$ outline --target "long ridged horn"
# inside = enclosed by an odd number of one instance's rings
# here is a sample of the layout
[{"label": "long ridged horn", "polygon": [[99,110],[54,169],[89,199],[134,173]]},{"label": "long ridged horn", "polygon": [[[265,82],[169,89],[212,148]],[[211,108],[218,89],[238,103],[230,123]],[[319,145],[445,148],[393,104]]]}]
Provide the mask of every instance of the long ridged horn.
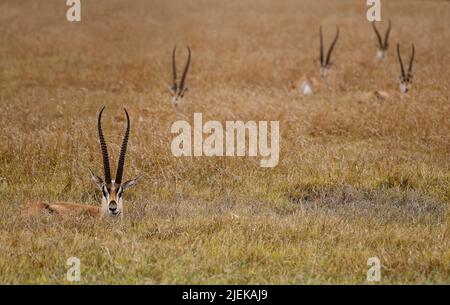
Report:
[{"label": "long ridged horn", "polygon": [[337,27],[337,29],[335,37],[330,47],[328,52],[326,61],[326,65],[329,65],[332,52],[338,39],[339,35],[339,27]]},{"label": "long ridged horn", "polygon": [[415,48],[413,43],[412,46],[412,52],[409,65],[408,72],[410,75],[412,72],[413,63],[414,59],[415,53]]},{"label": "long ridged horn", "polygon": [[377,28],[376,27],[375,21],[373,21],[372,24],[373,29],[376,35],[378,43],[378,47],[379,49],[383,49],[384,48],[381,36]]},{"label": "long ridged horn", "polygon": [[397,52],[400,65],[401,69],[401,73],[402,77],[405,77],[405,72],[403,63],[400,52],[400,45],[401,44],[397,43]]},{"label": "long ridged horn", "polygon": [[176,93],[177,89],[177,80],[176,63],[176,46],[175,46],[172,53],[172,71],[173,79],[172,90],[174,94]]},{"label": "long ridged horn", "polygon": [[110,185],[111,181],[110,164],[109,159],[108,152],[102,128],[101,123],[102,114],[105,108],[105,106],[104,105],[100,112],[98,118],[98,130],[99,138],[102,154],[103,161],[104,173],[105,183]]},{"label": "long ridged horn", "polygon": [[187,73],[188,73],[191,61],[191,51],[189,47],[187,47],[188,53],[188,58],[183,72],[182,77],[180,81],[180,93],[182,93],[184,89],[185,82],[186,76],[187,78]]},{"label": "long ridged horn", "polygon": [[386,31],[384,43],[384,46],[383,46],[386,51],[388,48],[388,41],[391,29],[391,21],[389,18],[388,23],[388,27]]},{"label": "long ridged horn", "polygon": [[126,154],[127,145],[129,137],[130,127],[130,121],[128,113],[124,107],[124,109],[127,119],[127,126],[123,140],[121,148],[120,155],[118,163],[115,181],[116,184],[121,184],[123,173],[124,165]]},{"label": "long ridged horn", "polygon": [[324,64],[324,60],[323,43],[323,38],[322,29],[321,25],[319,30],[320,34],[320,62],[321,66],[324,66],[325,62]]}]

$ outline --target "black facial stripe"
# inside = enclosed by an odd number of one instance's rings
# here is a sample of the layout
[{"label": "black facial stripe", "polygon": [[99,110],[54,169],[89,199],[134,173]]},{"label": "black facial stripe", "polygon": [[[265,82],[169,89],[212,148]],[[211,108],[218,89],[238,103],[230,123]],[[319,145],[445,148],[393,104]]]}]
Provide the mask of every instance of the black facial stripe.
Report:
[{"label": "black facial stripe", "polygon": [[108,192],[106,187],[105,185],[102,189],[103,194],[105,198],[107,198]]}]

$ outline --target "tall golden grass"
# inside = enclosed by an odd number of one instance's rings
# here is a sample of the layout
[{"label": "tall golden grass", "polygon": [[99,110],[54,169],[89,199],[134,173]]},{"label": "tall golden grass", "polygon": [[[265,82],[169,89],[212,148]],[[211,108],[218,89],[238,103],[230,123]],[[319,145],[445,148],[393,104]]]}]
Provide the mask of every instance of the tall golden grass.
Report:
[{"label": "tall golden grass", "polygon": [[[392,18],[391,46],[386,62],[375,63],[375,38],[367,19],[364,1],[231,0],[227,1],[133,1],[103,0],[82,2],[82,22],[67,23],[65,1],[21,1],[3,0],[0,5],[0,283],[66,283],[66,260],[73,255],[81,260],[81,283],[366,283],[367,258],[377,256],[383,265],[381,283],[449,283],[450,265],[449,207],[450,199],[450,116],[449,85],[450,7],[443,1],[383,1],[383,19]],[[186,116],[191,119],[194,112],[202,112],[205,120],[280,120],[281,150],[280,164],[272,169],[261,169],[256,158],[174,158],[170,151],[170,124]],[[124,124],[122,106],[129,110],[133,125],[123,179],[142,173],[140,185],[126,193],[124,220],[99,222],[86,218],[45,217],[30,220],[20,217],[21,206],[31,200],[64,200],[99,205],[100,195],[89,178],[88,167],[102,172],[96,125],[97,112],[105,104],[104,127],[113,165],[117,160]],[[321,23],[328,42],[338,24],[342,31],[334,55],[331,87],[306,99],[293,87],[303,75],[318,76],[318,28]],[[193,51],[192,66],[187,81],[190,88],[177,112],[171,105],[169,92],[171,51],[174,45],[189,45]],[[404,52],[412,41],[416,47],[415,78],[412,92],[406,98],[398,93],[399,66],[394,51],[396,42],[401,42]],[[387,91],[390,98],[382,100],[365,97],[374,90]]]}]

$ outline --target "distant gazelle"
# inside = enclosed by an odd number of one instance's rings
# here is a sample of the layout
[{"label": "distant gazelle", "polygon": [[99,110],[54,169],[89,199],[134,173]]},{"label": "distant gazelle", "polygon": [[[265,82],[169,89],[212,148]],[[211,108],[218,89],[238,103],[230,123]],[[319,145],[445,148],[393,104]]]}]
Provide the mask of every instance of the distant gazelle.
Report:
[{"label": "distant gazelle", "polygon": [[372,22],[373,29],[376,35],[377,39],[377,51],[376,55],[377,59],[381,61],[385,59],[387,57],[387,53],[389,45],[388,40],[389,42],[389,36],[391,29],[391,20],[388,21],[388,26],[383,40],[381,35],[376,27],[375,21]]},{"label": "distant gazelle", "polygon": [[191,61],[191,51],[189,47],[187,47],[188,52],[188,56],[187,61],[185,66],[179,83],[177,81],[176,55],[176,46],[175,46],[172,53],[172,65],[173,83],[170,89],[172,96],[172,102],[174,106],[177,106],[178,104],[183,98],[188,88],[185,87],[185,83],[186,79],[189,69]]},{"label": "distant gazelle", "polygon": [[326,57],[324,52],[323,39],[322,28],[321,25],[319,30],[320,42],[320,80],[315,77],[304,75],[300,80],[300,90],[302,95],[307,96],[311,95],[322,88],[327,85],[328,78],[329,72],[333,63],[331,61],[331,56],[335,46],[339,37],[339,27],[337,27],[336,34],[328,50]]},{"label": "distant gazelle", "polygon": [[125,108],[124,108],[127,120],[127,125],[120,152],[115,180],[111,180],[110,165],[109,158],[101,124],[101,119],[105,106],[100,111],[98,118],[98,129],[99,137],[103,160],[104,174],[104,180],[90,171],[92,178],[96,184],[102,191],[102,200],[101,207],[89,205],[68,202],[56,203],[38,202],[29,204],[24,213],[29,216],[33,216],[45,211],[49,213],[60,214],[64,214],[87,215],[99,218],[103,216],[107,216],[116,217],[123,214],[123,192],[132,186],[136,185],[139,177],[133,179],[126,182],[122,183],[122,179],[124,167],[126,152],[130,129],[130,118]]},{"label": "distant gazelle", "polygon": [[328,50],[326,58],[324,56],[323,36],[322,32],[322,28],[320,25],[320,31],[319,29],[320,35],[320,66],[321,64],[320,74],[322,79],[326,79],[329,74],[329,72],[333,63],[330,61],[333,50],[339,37],[339,27],[337,27],[337,30],[335,36],[329,49]]},{"label": "distant gazelle", "polygon": [[412,48],[411,55],[407,72],[405,72],[405,71],[400,51],[400,45],[398,42],[397,47],[397,52],[401,70],[401,74],[399,77],[399,87],[401,92],[405,94],[409,92],[411,89],[414,76],[412,70],[414,59],[415,53],[415,49],[414,44],[412,44]]}]

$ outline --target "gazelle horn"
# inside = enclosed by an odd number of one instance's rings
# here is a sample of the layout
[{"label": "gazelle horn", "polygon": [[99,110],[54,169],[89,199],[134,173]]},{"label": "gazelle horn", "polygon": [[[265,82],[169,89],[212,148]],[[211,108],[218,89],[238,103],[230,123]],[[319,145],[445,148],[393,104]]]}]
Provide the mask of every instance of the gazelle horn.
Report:
[{"label": "gazelle horn", "polygon": [[337,29],[335,37],[330,47],[328,52],[326,61],[326,65],[329,65],[330,63],[331,55],[337,41],[339,36],[339,27],[337,27]]},{"label": "gazelle horn", "polygon": [[400,65],[401,71],[401,76],[404,77],[405,77],[405,72],[403,62],[401,56],[400,49],[400,45],[401,44],[397,43],[397,52]]},{"label": "gazelle horn", "polygon": [[172,90],[174,94],[176,93],[177,89],[177,79],[176,62],[176,46],[175,46],[172,53],[172,63],[173,81]]},{"label": "gazelle horn", "polygon": [[104,105],[100,112],[98,118],[98,128],[99,138],[102,154],[103,161],[104,173],[105,183],[110,185],[111,181],[110,164],[109,159],[108,152],[102,128],[101,123],[102,114],[105,108],[105,106]]},{"label": "gazelle horn", "polygon": [[191,51],[189,47],[187,47],[188,52],[188,56],[186,64],[180,81],[180,87],[179,85],[180,91],[180,93],[183,94],[185,82],[186,76],[187,78],[187,73],[188,73],[191,61]]},{"label": "gazelle horn", "polygon": [[121,184],[123,173],[124,165],[126,154],[127,145],[129,137],[130,127],[130,121],[128,113],[124,107],[124,109],[127,119],[127,126],[123,140],[120,153],[117,169],[115,181],[116,184]]},{"label": "gazelle horn", "polygon": [[412,51],[409,65],[408,72],[410,75],[412,72],[413,63],[414,59],[415,53],[415,48],[413,43],[412,46]]},{"label": "gazelle horn", "polygon": [[391,20],[389,20],[388,23],[388,27],[385,34],[384,41],[384,43],[381,36],[376,26],[375,21],[372,22],[372,25],[375,33],[377,37],[378,44],[378,48],[381,50],[387,50],[388,48],[388,42],[391,29]]},{"label": "gazelle horn", "polygon": [[389,18],[388,23],[388,27],[385,34],[384,47],[384,49],[388,50],[388,42],[391,29],[391,21]]},{"label": "gazelle horn", "polygon": [[377,28],[376,27],[375,21],[372,22],[373,29],[376,35],[378,43],[378,47],[379,49],[383,49],[384,47],[383,43],[382,38]]},{"label": "gazelle horn", "polygon": [[321,25],[319,30],[320,34],[320,63],[323,68],[324,65],[324,59],[323,44],[323,40],[322,27]]}]

